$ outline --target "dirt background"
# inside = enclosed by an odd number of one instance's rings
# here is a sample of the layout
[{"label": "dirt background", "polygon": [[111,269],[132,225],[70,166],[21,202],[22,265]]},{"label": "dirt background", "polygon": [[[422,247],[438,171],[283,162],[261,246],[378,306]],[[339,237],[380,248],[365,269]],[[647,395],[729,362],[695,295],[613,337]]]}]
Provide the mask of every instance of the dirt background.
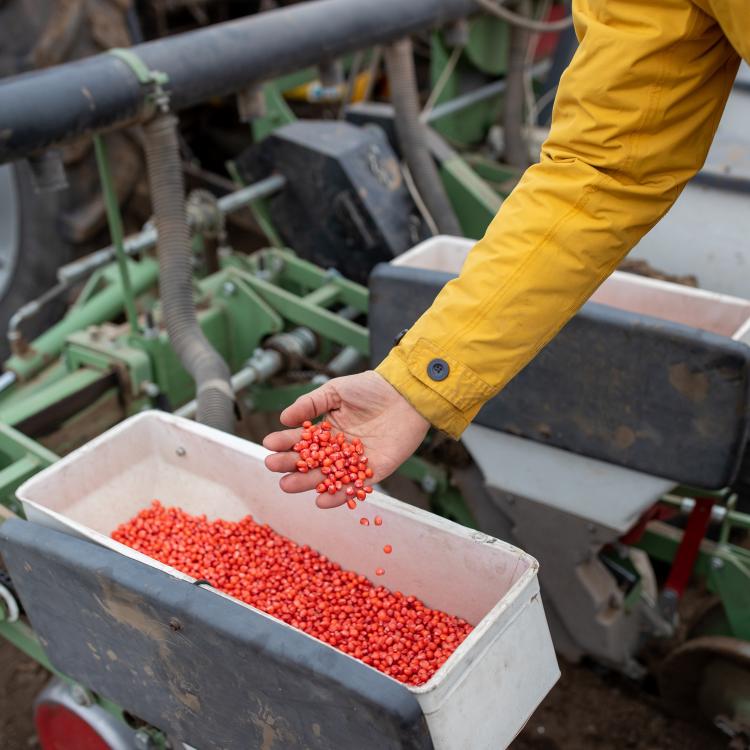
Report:
[{"label": "dirt background", "polygon": [[[530,720],[521,735],[511,746],[512,750],[687,750],[724,750],[727,744],[717,732],[667,717],[659,709],[657,700],[623,678],[585,666],[573,666],[561,662],[563,677]],[[32,750],[39,747],[35,739],[31,711],[32,700],[48,679],[45,671],[18,651],[9,643],[0,638],[0,750]]]}]

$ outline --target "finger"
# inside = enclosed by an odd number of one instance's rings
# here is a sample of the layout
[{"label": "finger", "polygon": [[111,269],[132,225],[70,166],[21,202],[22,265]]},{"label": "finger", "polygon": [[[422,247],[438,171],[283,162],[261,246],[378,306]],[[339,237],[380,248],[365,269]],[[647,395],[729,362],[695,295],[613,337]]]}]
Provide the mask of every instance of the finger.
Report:
[{"label": "finger", "polygon": [[343,491],[335,493],[335,495],[325,494],[320,494],[316,499],[317,506],[322,509],[331,509],[343,505],[348,499]]},{"label": "finger", "polygon": [[287,426],[299,425],[306,420],[312,420],[330,411],[335,406],[331,387],[329,382],[322,386],[300,397],[280,414],[280,421]]},{"label": "finger", "polygon": [[305,492],[314,489],[322,481],[323,477],[320,471],[316,470],[303,473],[297,472],[288,474],[280,479],[279,484],[283,491],[289,493],[296,493]]},{"label": "finger", "polygon": [[268,469],[275,472],[284,473],[288,473],[295,472],[297,467],[297,463],[300,459],[298,454],[293,452],[281,452],[268,455],[265,459],[265,464]]},{"label": "finger", "polygon": [[283,430],[271,433],[266,436],[263,441],[263,446],[268,449],[274,451],[289,451],[300,439],[302,428]]}]

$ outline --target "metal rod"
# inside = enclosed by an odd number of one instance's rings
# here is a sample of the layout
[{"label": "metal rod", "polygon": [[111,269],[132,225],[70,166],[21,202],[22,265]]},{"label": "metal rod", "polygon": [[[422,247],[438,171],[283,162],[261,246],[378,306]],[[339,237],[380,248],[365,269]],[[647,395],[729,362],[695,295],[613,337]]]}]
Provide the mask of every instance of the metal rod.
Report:
[{"label": "metal rod", "polygon": [[138,316],[123,243],[124,234],[118,198],[111,175],[105,144],[101,136],[95,135],[93,139],[97,163],[105,204],[110,234],[113,244],[124,297],[123,304],[132,333],[138,333]]},{"label": "metal rod", "polygon": [[[257,349],[246,365],[235,373],[231,378],[232,389],[235,394],[256,382],[264,382],[282,370],[288,361],[287,357],[310,356],[317,347],[317,338],[308,328],[301,326],[287,333],[277,334],[269,339],[265,346],[277,347],[271,348]],[[194,399],[175,410],[175,415],[187,418],[193,418],[197,411],[197,401]]]},{"label": "metal rod", "polygon": [[[130,47],[149,70],[165,72],[174,112],[215,97],[230,95],[261,82],[323,62],[331,61],[358,50],[385,43],[477,12],[475,0],[314,0]],[[66,64],[5,79],[0,85],[0,163],[23,157],[57,144],[136,121],[146,112],[149,91],[126,62],[113,55],[104,53]]]},{"label": "metal rod", "polygon": [[[473,105],[491,98],[503,93],[507,86],[506,79],[503,78],[437,105],[427,114],[426,121],[432,123],[461,111]],[[550,62],[545,60],[533,66],[529,72],[532,77],[543,75],[549,68]]]},{"label": "metal rod", "polygon": [[[217,204],[218,208],[223,214],[228,215],[246,207],[256,201],[273,194],[285,186],[287,180],[281,175],[273,175],[218,199]],[[112,245],[59,268],[58,279],[71,283],[80,279],[115,259],[116,250]],[[126,255],[135,255],[146,251],[156,246],[158,235],[154,226],[147,226],[144,230],[125,239],[123,243],[123,250]]]}]

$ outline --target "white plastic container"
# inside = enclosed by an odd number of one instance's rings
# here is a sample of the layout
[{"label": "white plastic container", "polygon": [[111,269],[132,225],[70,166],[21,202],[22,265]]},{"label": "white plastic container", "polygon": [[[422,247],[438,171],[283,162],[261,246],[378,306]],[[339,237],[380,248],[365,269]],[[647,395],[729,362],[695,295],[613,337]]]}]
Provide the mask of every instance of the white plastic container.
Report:
[{"label": "white plastic container", "polygon": [[[286,495],[262,463],[267,451],[260,446],[177,417],[153,411],[130,418],[38,474],[21,486],[17,493],[28,519],[90,540],[184,579],[193,579],[108,538],[117,525],[132,517],[156,498],[166,505],[178,505],[189,512],[236,521],[248,514],[298,543],[307,544],[346,567],[372,577],[376,567],[385,566],[386,574],[376,582],[421,598],[427,605],[465,618],[476,628],[427,684],[411,689],[422,706],[436,750],[497,750],[508,746],[560,675],[539,593],[537,560],[510,545],[374,492],[355,514],[345,507],[323,511],[314,506],[314,494]],[[356,520],[364,513],[383,516],[383,526],[361,527]],[[394,552],[384,559],[383,544],[391,543]]]},{"label": "white plastic container", "polygon": [[[615,270],[590,297],[590,301],[616,308],[682,324],[728,337],[743,342],[750,343],[750,300]],[[419,268],[458,274],[470,250],[476,243],[472,240],[444,235],[440,235],[424,241],[392,261],[391,265]]]}]

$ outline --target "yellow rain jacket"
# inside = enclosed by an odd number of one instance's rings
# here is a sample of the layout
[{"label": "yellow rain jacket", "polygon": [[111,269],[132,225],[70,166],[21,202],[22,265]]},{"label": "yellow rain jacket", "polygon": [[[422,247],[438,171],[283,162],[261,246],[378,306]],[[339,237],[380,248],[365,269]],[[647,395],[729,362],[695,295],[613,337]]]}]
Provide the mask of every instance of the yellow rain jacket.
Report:
[{"label": "yellow rain jacket", "polygon": [[443,289],[431,306],[376,369],[432,423],[457,438],[488,399],[500,391],[564,325],[647,231],[668,211],[686,183],[703,164],[731,88],[741,56],[750,60],[750,0],[573,0],[575,27],[580,45],[562,80],[557,95],[550,134],[542,149],[541,161],[528,169],[464,264],[461,274]]}]

